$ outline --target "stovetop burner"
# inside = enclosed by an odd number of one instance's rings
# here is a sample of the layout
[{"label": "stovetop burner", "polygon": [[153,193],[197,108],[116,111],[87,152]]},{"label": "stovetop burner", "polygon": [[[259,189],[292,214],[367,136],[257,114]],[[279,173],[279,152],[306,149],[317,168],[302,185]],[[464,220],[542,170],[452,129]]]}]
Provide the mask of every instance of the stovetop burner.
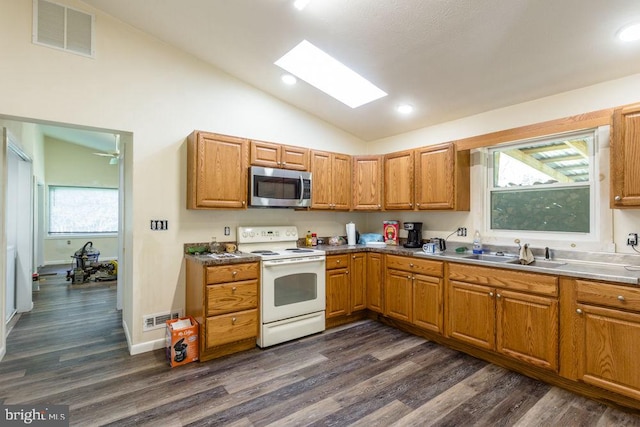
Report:
[{"label": "stovetop burner", "polygon": [[252,251],[251,253],[263,255],[278,255],[278,253],[270,250],[254,250],[256,251]]}]

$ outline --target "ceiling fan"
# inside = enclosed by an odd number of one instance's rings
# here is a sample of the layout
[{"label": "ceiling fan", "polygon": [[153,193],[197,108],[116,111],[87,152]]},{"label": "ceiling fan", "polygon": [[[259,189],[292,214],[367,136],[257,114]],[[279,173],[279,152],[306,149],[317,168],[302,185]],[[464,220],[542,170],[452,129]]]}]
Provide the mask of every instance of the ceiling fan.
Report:
[{"label": "ceiling fan", "polygon": [[110,157],[109,164],[112,165],[118,164],[118,163],[120,156],[119,143],[120,135],[118,134],[114,134],[115,146],[115,150],[111,152],[95,152],[92,154],[99,156]]}]

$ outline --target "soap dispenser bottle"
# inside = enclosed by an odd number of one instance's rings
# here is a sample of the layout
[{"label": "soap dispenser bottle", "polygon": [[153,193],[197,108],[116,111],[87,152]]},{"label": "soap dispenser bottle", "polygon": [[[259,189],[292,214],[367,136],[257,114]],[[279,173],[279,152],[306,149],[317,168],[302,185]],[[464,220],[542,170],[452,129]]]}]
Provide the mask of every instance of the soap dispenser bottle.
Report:
[{"label": "soap dispenser bottle", "polygon": [[476,230],[474,235],[472,252],[474,253],[472,254],[482,254],[483,250],[482,243],[482,239],[480,234],[478,230]]}]

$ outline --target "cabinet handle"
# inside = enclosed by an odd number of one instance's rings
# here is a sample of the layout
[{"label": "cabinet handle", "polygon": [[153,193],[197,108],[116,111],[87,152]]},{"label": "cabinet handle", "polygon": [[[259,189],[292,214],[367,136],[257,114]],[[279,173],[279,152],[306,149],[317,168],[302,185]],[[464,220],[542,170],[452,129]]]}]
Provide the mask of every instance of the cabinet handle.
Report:
[{"label": "cabinet handle", "polygon": [[577,309],[576,312],[578,314],[583,314],[583,311],[581,309]]},{"label": "cabinet handle", "polygon": [[409,264],[410,267],[414,267],[414,264],[412,263]]},{"label": "cabinet handle", "polygon": [[417,203],[416,206],[419,207],[420,207],[420,203]]},{"label": "cabinet handle", "polygon": [[411,281],[412,277],[413,276],[408,275],[407,278],[408,279],[410,279]]},{"label": "cabinet handle", "polygon": [[409,203],[409,206],[412,207],[413,207],[413,203]]},{"label": "cabinet handle", "polygon": [[622,200],[621,196],[618,195],[614,197],[615,202],[616,201],[620,201]]},{"label": "cabinet handle", "polygon": [[242,203],[243,207],[245,205],[245,201],[243,199]]},{"label": "cabinet handle", "polygon": [[346,274],[349,274],[349,271],[347,269]]},{"label": "cabinet handle", "polygon": [[353,254],[352,259],[356,259],[356,256],[354,255]]},{"label": "cabinet handle", "polygon": [[625,297],[622,295],[620,295],[616,298],[620,301],[625,301]]},{"label": "cabinet handle", "polygon": [[232,324],[235,325],[237,319],[238,318],[234,317],[232,319]]},{"label": "cabinet handle", "polygon": [[381,205],[379,204],[376,206],[379,208],[381,208]]},{"label": "cabinet handle", "polygon": [[336,263],[339,264],[340,264],[341,260],[336,260]]},{"label": "cabinet handle", "polygon": [[232,276],[236,277],[235,276],[237,275],[237,271],[232,271]]},{"label": "cabinet handle", "polygon": [[492,297],[494,296],[494,293],[493,292],[489,292],[489,296]]},{"label": "cabinet handle", "polygon": [[232,287],[232,293],[235,293],[237,289],[237,287]]},{"label": "cabinet handle", "polygon": [[497,293],[496,296],[497,298],[501,298],[503,296],[501,294]]}]

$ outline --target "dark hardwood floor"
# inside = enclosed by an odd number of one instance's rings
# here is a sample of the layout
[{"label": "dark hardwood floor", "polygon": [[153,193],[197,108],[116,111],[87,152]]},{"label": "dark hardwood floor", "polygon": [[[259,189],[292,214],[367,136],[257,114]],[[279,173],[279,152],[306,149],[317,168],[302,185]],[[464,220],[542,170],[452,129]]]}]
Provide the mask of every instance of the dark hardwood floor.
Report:
[{"label": "dark hardwood floor", "polygon": [[300,425],[337,426],[468,426],[622,426],[640,425],[639,413],[609,407],[372,321],[363,321],[264,350],[256,349],[204,363],[193,363],[175,368],[168,367],[162,350],[132,356],[128,353],[119,313],[115,309],[115,286],[112,282],[71,286],[62,275],[42,276],[41,289],[35,296],[35,310],[21,316],[8,338],[8,352],[0,364],[0,402],[7,404],[59,404],[70,405],[70,425],[159,426],[203,425],[226,426],[296,426]]}]

